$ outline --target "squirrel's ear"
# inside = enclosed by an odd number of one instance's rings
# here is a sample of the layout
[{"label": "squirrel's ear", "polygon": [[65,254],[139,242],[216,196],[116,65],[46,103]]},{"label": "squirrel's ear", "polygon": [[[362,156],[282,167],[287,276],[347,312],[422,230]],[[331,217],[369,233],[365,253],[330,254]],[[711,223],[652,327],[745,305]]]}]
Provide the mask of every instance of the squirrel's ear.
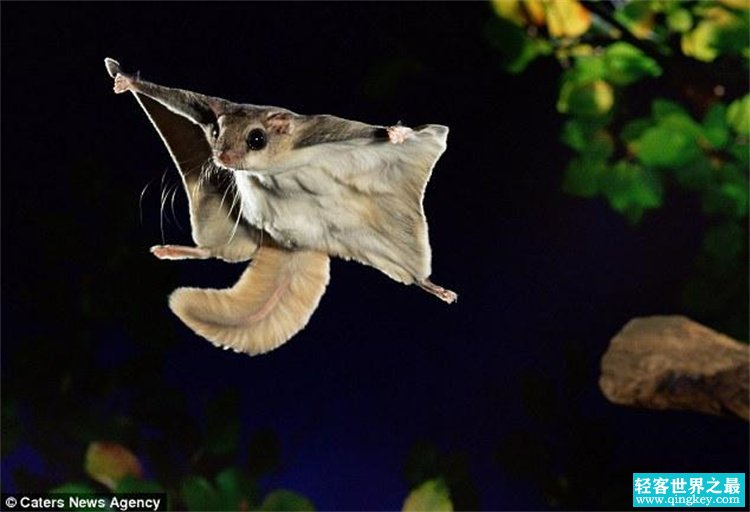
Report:
[{"label": "squirrel's ear", "polygon": [[266,126],[269,131],[279,134],[291,134],[294,129],[294,115],[288,112],[270,112],[266,118]]},{"label": "squirrel's ear", "polygon": [[111,58],[105,58],[105,66],[109,75],[114,79],[119,72],[120,74],[120,66],[119,62]]}]

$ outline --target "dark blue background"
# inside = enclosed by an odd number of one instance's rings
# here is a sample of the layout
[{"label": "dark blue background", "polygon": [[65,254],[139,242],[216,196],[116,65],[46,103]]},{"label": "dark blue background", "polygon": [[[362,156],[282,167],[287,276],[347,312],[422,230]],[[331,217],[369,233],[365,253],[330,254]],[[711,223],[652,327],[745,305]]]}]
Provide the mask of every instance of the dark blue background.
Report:
[{"label": "dark blue background", "polygon": [[[748,471],[747,423],[686,413],[638,411],[610,405],[597,390],[598,363],[611,337],[633,316],[680,313],[680,294],[700,245],[702,224],[697,201],[670,191],[664,207],[633,228],[601,200],[579,200],[562,194],[560,183],[569,154],[558,141],[562,121],[555,108],[559,72],[555,63],[537,63],[519,78],[505,74],[481,30],[493,13],[485,3],[311,3],[2,4],[2,160],[3,388],[35,363],[8,358],[32,333],[52,344],[66,344],[65,335],[85,320],[74,297],[59,294],[77,289],[77,276],[98,263],[86,255],[110,253],[107,243],[126,244],[131,251],[119,257],[119,278],[137,289],[127,293],[111,279],[85,283],[118,306],[125,317],[102,321],[97,354],[69,354],[107,365],[128,354],[129,319],[180,334],[162,371],[165,385],[176,385],[190,397],[208,397],[230,387],[241,392],[245,429],[271,428],[280,434],[285,466],[264,483],[305,493],[321,509],[398,509],[409,489],[402,468],[411,445],[420,440],[432,441],[440,450],[465,456],[483,509],[538,509],[550,506],[538,486],[509,472],[497,455],[515,432],[531,433],[559,448],[532,462],[565,474],[572,466],[613,475],[610,486],[628,493],[632,471]],[[148,247],[160,242],[159,186],[165,169],[170,186],[178,177],[156,133],[131,97],[114,95],[102,61],[108,55],[152,81],[243,102],[278,105],[303,113],[328,113],[376,124],[445,124],[451,128],[447,151],[436,167],[425,198],[433,255],[434,281],[459,292],[460,301],[451,307],[414,287],[406,288],[374,270],[349,262],[333,261],[330,287],[307,328],[274,353],[254,358],[221,351],[191,333],[169,313],[165,297],[178,285],[229,286],[244,268],[213,262],[161,262],[148,255]],[[582,431],[554,413],[540,424],[523,392],[529,376],[547,378],[563,410],[574,410],[597,427]],[[8,471],[20,465],[47,471],[26,449],[4,459],[3,491],[16,489]],[[178,228],[166,209],[165,242],[189,244],[189,234]],[[583,389],[570,394],[571,348],[576,355]],[[87,204],[74,199],[82,184],[98,186],[97,200]],[[184,198],[177,198],[177,217],[186,225]],[[143,198],[143,221],[139,221],[139,194],[152,181]],[[142,279],[164,268],[161,282]],[[158,345],[160,331],[148,342]]]}]

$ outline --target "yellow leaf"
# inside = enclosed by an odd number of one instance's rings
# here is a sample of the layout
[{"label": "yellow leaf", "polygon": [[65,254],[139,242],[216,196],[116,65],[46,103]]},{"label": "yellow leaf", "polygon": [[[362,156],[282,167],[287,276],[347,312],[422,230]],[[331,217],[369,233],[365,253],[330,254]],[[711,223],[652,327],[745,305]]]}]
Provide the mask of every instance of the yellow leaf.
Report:
[{"label": "yellow leaf", "polygon": [[628,20],[625,24],[630,31],[636,38],[643,39],[647,39],[653,36],[654,25],[656,24],[656,15],[655,8],[662,4],[651,2],[642,1],[638,2],[631,2],[627,3],[624,9],[627,13]]},{"label": "yellow leaf", "polygon": [[628,27],[636,38],[641,39],[647,39],[653,35],[654,18],[655,17],[651,16],[643,19],[633,23]]},{"label": "yellow leaf", "polygon": [[737,21],[737,16],[729,11],[720,7],[711,7],[702,11],[702,14],[705,19],[711,20],[720,26],[726,26],[731,24]]},{"label": "yellow leaf", "polygon": [[591,25],[592,19],[591,13],[586,9],[576,0],[557,0],[553,2],[549,1],[545,2],[548,31],[553,37],[576,37],[581,35],[587,31]]},{"label": "yellow leaf", "polygon": [[698,24],[694,30],[683,35],[681,39],[681,48],[684,54],[686,55],[705,62],[712,62],[718,55],[718,51],[715,49],[714,44],[718,35],[718,26],[714,21],[704,20]]},{"label": "yellow leaf", "polygon": [[126,448],[119,444],[107,442],[94,442],[89,444],[85,458],[85,471],[94,480],[101,483],[113,491],[118,483],[122,478],[129,475],[138,478],[142,478],[142,468],[136,456]]},{"label": "yellow leaf", "polygon": [[449,491],[445,483],[442,479],[433,479],[425,482],[411,492],[406,499],[402,508],[403,512],[453,512],[453,505],[450,499]]},{"label": "yellow leaf", "polygon": [[600,114],[605,114],[611,109],[614,103],[614,92],[612,86],[607,82],[603,80],[598,80],[593,83],[593,90],[594,102]]},{"label": "yellow leaf", "polygon": [[570,48],[570,55],[573,57],[581,57],[592,56],[595,52],[593,47],[589,44],[579,44]]},{"label": "yellow leaf", "polygon": [[741,10],[750,10],[750,0],[717,0],[722,4],[730,8]]},{"label": "yellow leaf", "polygon": [[541,26],[544,25],[546,17],[545,0],[526,0],[523,4],[529,22],[537,26]]},{"label": "yellow leaf", "polygon": [[492,0],[492,6],[496,14],[501,17],[511,21],[517,25],[523,26],[525,21],[524,17],[521,11],[520,0]]}]

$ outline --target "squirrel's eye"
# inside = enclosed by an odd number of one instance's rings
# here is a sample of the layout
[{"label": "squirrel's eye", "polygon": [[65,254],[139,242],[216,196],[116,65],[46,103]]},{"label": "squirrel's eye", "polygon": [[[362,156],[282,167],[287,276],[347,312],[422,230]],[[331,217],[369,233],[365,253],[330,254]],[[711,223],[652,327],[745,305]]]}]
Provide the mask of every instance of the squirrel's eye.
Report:
[{"label": "squirrel's eye", "polygon": [[246,139],[247,145],[250,150],[257,151],[262,149],[267,145],[267,140],[265,132],[261,128],[257,128],[250,131]]},{"label": "squirrel's eye", "polygon": [[218,125],[214,124],[212,127],[211,131],[211,135],[214,139],[218,138],[219,134],[219,129]]}]

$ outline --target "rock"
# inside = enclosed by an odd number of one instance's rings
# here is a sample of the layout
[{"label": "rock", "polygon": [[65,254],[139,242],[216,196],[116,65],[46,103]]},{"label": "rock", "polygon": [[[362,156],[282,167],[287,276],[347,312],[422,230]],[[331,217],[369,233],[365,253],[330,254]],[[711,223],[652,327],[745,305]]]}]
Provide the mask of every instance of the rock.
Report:
[{"label": "rock", "polygon": [[750,351],[748,345],[727,337],[685,317],[677,316],[652,316],[632,319],[612,340],[601,362],[600,388],[609,401],[617,404],[655,409],[690,410],[719,415],[733,414],[750,421],[748,386],[750,378]]}]

